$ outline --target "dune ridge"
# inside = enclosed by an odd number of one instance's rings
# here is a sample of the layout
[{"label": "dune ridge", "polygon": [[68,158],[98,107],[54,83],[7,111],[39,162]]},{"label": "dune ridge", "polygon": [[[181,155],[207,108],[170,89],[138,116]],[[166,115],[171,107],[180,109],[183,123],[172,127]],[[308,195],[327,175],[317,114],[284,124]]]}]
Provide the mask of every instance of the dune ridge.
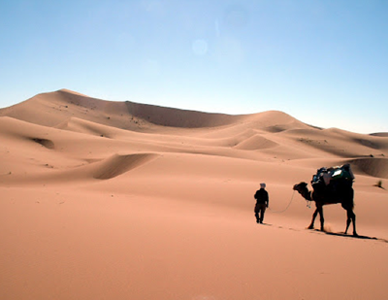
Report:
[{"label": "dune ridge", "polygon": [[73,117],[82,119],[118,128],[134,130],[149,129],[150,125],[157,125],[165,127],[190,128],[214,127],[230,125],[248,120],[264,127],[278,126],[278,122],[293,123],[301,123],[285,113],[276,111],[261,113],[250,115],[231,115],[216,113],[208,113],[196,111],[191,111],[137,103],[129,101],[121,102],[110,101],[93,98],[64,89],[55,92],[43,93],[35,96],[23,102],[4,109],[0,109],[0,116],[8,116],[36,124],[47,126],[57,126]]},{"label": "dune ridge", "polygon": [[129,171],[157,157],[157,154],[141,153],[143,154],[138,154],[122,155],[116,154],[98,163],[98,167],[94,171],[93,178],[104,180],[113,178]]},{"label": "dune ridge", "polygon": [[350,160],[350,163],[354,166],[355,166],[367,175],[379,178],[384,178],[388,179],[388,160],[384,158],[373,158],[367,157],[369,158],[359,158],[354,160]]},{"label": "dune ridge", "polygon": [[[29,140],[50,150],[64,149],[61,145],[63,140],[56,142],[54,131],[48,134],[46,127],[56,129],[63,134],[63,130],[77,133],[86,136],[89,144],[89,136],[112,139],[111,143],[116,145],[114,149],[119,150],[123,144],[136,145],[136,150],[129,151],[128,155],[140,155],[145,152],[157,154],[165,152],[203,154],[255,160],[278,161],[289,161],[327,156],[335,160],[349,161],[354,162],[356,171],[376,177],[386,178],[386,156],[388,148],[387,138],[383,135],[364,135],[333,128],[329,129],[321,129],[305,124],[282,112],[272,111],[247,115],[230,115],[188,111],[129,102],[113,102],[94,98],[64,89],[55,92],[40,94],[12,107],[0,110],[0,114],[3,120],[8,120],[3,126],[2,132],[7,135],[11,134]],[[111,148],[108,141],[93,140],[92,144],[96,144],[97,149]],[[31,134],[30,122],[42,128],[35,127],[39,134]],[[6,118],[12,118],[29,123],[16,123]],[[66,144],[65,148],[79,149],[74,145]],[[62,155],[66,153],[65,149],[55,153]],[[86,157],[76,157],[77,160],[90,159]],[[78,145],[85,144],[79,140]],[[109,155],[105,151],[103,155]],[[19,128],[19,132],[14,131]]]},{"label": "dune ridge", "polygon": [[[0,250],[0,298],[41,300],[96,299],[214,300],[227,299],[319,299],[386,299],[388,289],[385,283],[387,276],[388,248],[388,133],[365,135],[336,128],[322,129],[302,122],[283,112],[269,111],[243,115],[231,115],[182,110],[130,102],[117,102],[93,98],[73,91],[63,89],[58,91],[40,94],[11,107],[0,110],[0,225],[2,229],[2,246]],[[340,205],[324,206],[325,232],[306,229],[315,207],[292,189],[295,183],[310,182],[317,169],[350,163],[356,178],[353,184],[358,237],[343,234],[347,215]],[[253,197],[261,182],[265,182],[270,196],[270,204],[262,225],[257,224],[253,212],[255,201]]]}]

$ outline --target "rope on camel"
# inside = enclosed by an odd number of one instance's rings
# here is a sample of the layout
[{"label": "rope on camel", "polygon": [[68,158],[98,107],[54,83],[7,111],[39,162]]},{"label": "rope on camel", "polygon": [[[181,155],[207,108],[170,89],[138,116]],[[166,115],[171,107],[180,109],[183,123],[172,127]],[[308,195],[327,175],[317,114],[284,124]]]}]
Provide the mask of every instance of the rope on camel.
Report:
[{"label": "rope on camel", "polygon": [[295,191],[294,189],[291,199],[285,209],[280,211],[273,211],[269,206],[269,210],[270,210],[274,213],[282,213],[286,211],[290,206],[293,200],[295,192]]}]

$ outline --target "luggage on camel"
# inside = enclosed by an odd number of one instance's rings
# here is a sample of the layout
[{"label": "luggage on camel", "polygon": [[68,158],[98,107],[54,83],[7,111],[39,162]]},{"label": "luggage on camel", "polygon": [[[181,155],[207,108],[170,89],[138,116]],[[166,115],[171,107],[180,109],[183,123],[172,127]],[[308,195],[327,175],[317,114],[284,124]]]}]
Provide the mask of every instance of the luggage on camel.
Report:
[{"label": "luggage on camel", "polygon": [[333,188],[335,189],[338,183],[345,184],[349,186],[352,186],[353,181],[355,178],[349,164],[345,164],[341,166],[330,167],[330,168],[323,167],[317,170],[317,173],[313,177],[311,182],[313,189],[324,189]]}]

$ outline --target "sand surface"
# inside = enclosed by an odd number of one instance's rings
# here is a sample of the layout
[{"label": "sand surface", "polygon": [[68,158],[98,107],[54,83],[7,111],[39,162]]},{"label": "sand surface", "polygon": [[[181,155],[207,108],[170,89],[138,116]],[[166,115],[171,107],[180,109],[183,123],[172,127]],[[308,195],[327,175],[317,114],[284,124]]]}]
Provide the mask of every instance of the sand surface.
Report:
[{"label": "sand surface", "polygon": [[[388,257],[388,189],[388,133],[366,135],[335,129],[321,129],[305,124],[282,112],[274,111],[236,116],[187,111],[126,102],[114,102],[96,99],[66,89],[55,92],[40,94],[17,105],[0,110],[0,225],[1,229],[0,266],[0,299],[116,299],[195,300],[254,299],[387,299]],[[343,234],[347,214],[339,204],[324,207],[326,232],[307,229],[314,209],[291,187],[302,181],[309,182],[318,168],[340,165],[349,162],[356,177],[354,184],[358,237]],[[256,224],[253,209],[255,202],[253,195],[261,182],[265,182],[270,196],[270,207],[267,211],[263,225]],[[375,187],[380,180],[383,188]],[[315,225],[319,229],[319,217]]]}]

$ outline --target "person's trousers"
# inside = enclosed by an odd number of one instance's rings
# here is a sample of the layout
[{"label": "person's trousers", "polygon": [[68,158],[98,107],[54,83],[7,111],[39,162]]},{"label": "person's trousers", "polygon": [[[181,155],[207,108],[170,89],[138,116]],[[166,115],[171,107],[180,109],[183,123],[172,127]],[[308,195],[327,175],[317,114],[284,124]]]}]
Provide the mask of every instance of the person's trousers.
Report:
[{"label": "person's trousers", "polygon": [[255,215],[257,223],[263,223],[265,211],[266,211],[266,204],[256,204],[255,209]]}]

